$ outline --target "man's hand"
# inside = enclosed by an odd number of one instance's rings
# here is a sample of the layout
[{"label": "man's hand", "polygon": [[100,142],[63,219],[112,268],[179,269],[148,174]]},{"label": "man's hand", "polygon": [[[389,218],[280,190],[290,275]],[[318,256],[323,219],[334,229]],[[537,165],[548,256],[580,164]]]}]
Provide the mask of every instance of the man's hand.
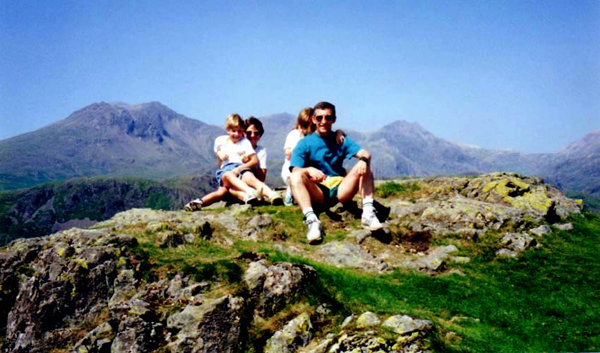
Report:
[{"label": "man's hand", "polygon": [[287,148],[283,150],[285,151],[284,152],[286,160],[291,160],[292,149],[291,148]]},{"label": "man's hand", "polygon": [[318,169],[317,169],[313,167],[309,167],[305,169],[308,177],[310,181],[320,182],[326,179],[326,177],[324,173]]},{"label": "man's hand", "polygon": [[336,143],[339,145],[342,145],[345,139],[346,134],[345,133],[344,131],[340,129],[341,130],[337,130],[335,134]]},{"label": "man's hand", "polygon": [[247,163],[250,159],[250,156],[246,154],[243,154],[241,157],[241,159],[243,163]]},{"label": "man's hand", "polygon": [[368,164],[367,162],[363,160],[359,160],[357,163],[357,167],[355,169],[354,167],[354,171],[358,177],[362,176],[366,174],[368,166]]},{"label": "man's hand", "polygon": [[217,154],[218,157],[221,161],[229,159],[228,158],[228,157],[227,153],[226,153],[222,151],[218,151]]}]

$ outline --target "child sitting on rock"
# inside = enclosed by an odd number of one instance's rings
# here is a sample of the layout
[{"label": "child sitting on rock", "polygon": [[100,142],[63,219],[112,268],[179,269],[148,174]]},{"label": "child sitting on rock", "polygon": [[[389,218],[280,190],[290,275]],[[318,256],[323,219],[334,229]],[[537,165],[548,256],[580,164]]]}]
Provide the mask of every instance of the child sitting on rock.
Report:
[{"label": "child sitting on rock", "polygon": [[[227,135],[217,137],[214,144],[214,151],[217,157],[219,168],[216,172],[216,177],[219,189],[205,196],[201,199],[194,199],[184,206],[186,211],[196,211],[215,202],[220,200],[226,195],[229,190],[235,190],[235,196],[240,198],[246,203],[255,203],[261,191],[251,187],[242,180],[242,174],[258,164],[258,159],[250,141],[245,136],[245,124],[242,118],[237,114],[230,114],[226,120],[226,127]],[[242,156],[246,156],[246,162],[242,161]]]}]

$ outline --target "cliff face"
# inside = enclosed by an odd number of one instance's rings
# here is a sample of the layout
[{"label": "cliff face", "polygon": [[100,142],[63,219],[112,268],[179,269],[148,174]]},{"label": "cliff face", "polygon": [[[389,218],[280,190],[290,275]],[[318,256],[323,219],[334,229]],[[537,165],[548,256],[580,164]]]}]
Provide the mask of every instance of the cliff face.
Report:
[{"label": "cliff face", "polygon": [[[237,205],[224,209],[220,204],[197,213],[135,209],[122,212],[90,229],[71,228],[47,237],[17,240],[0,250],[0,320],[1,350],[15,352],[75,351],[82,352],[160,351],[181,352],[341,352],[370,349],[386,352],[421,352],[431,347],[431,337],[439,337],[441,322],[401,312],[355,311],[357,307],[341,301],[315,268],[301,263],[307,262],[373,276],[401,271],[415,271],[432,276],[463,275],[461,266],[478,254],[465,251],[483,239],[486,247],[493,249],[493,258],[516,257],[536,249],[550,232],[571,227],[563,221],[571,214],[580,212],[581,204],[565,197],[555,188],[542,183],[540,179],[523,177],[515,174],[492,174],[470,178],[444,178],[408,180],[379,186],[379,216],[385,223],[385,229],[377,234],[358,229],[360,210],[354,205],[333,208],[320,216],[327,231],[324,244],[310,247],[306,243],[300,214],[295,208]],[[461,241],[444,244],[449,239]],[[297,259],[292,263],[280,259]]]}]

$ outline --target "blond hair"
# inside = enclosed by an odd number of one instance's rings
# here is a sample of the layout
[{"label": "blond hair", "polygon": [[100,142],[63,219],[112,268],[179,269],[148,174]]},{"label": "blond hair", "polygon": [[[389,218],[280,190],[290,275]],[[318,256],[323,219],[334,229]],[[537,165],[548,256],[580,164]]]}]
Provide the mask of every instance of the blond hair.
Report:
[{"label": "blond hair", "polygon": [[239,114],[230,114],[226,119],[226,129],[234,129],[236,128],[245,129],[245,125],[244,121]]},{"label": "blond hair", "polygon": [[306,107],[299,112],[295,129],[301,130],[304,135],[307,135],[315,131],[315,127],[312,121],[312,118],[314,110],[310,107]]}]

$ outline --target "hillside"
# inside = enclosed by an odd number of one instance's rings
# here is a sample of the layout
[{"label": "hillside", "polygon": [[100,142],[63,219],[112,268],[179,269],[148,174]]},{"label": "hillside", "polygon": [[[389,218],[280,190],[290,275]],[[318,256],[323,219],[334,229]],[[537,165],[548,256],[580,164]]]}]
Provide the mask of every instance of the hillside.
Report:
[{"label": "hillside", "polygon": [[147,207],[153,209],[174,210],[181,209],[190,200],[213,190],[216,186],[212,175],[181,177],[160,182],[133,178],[109,178],[103,177],[71,179],[65,182],[54,182],[23,190],[0,192],[0,247],[13,239],[37,237],[76,226],[87,227],[112,217],[117,213],[133,208]]},{"label": "hillside", "polygon": [[0,250],[0,350],[17,352],[76,351],[83,352],[128,351],[147,352],[326,352],[373,351],[386,352],[599,351],[600,269],[596,259],[599,248],[600,217],[580,213],[581,205],[539,179],[510,174],[492,174],[475,177],[416,179],[378,184],[379,216],[385,223],[384,231],[372,234],[360,229],[355,206],[336,207],[319,216],[327,229],[323,244],[316,246],[307,245],[299,211],[294,207],[215,206],[196,213],[131,209],[89,229],[72,228],[47,237],[17,240]]}]

